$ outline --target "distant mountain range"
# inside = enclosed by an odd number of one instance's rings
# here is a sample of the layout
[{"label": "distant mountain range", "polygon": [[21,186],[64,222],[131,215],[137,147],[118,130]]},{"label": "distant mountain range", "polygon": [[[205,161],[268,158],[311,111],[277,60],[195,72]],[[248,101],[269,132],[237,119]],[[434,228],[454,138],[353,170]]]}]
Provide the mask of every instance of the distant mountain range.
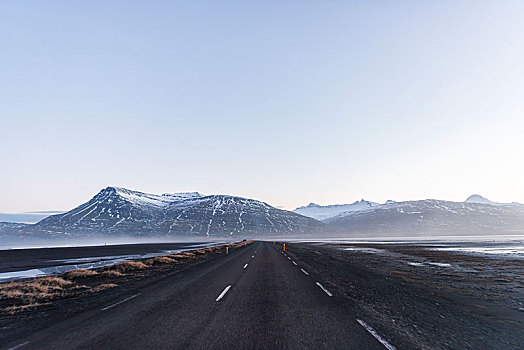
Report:
[{"label": "distant mountain range", "polygon": [[328,226],[328,232],[333,235],[343,235],[356,236],[361,235],[414,236],[449,235],[524,234],[524,205],[517,203],[499,203],[493,202],[479,195],[472,195],[463,202],[456,202],[430,199],[426,200],[397,202],[390,200],[383,204],[362,200],[351,204],[333,205],[322,206],[312,203],[307,206],[296,208],[294,212],[320,220]]},{"label": "distant mountain range", "polygon": [[482,235],[487,234],[524,234],[524,205],[516,203],[496,203],[478,195],[470,196],[464,203],[430,199],[426,200],[397,202],[390,200],[383,204],[363,200],[348,204],[322,206],[312,203],[289,212],[256,200],[227,195],[203,195],[193,192],[156,195],[115,187],[107,187],[94,196],[91,200],[67,212],[50,216],[35,224],[0,223],[0,240],[69,239],[100,237],[270,237],[333,237],[380,236]]}]

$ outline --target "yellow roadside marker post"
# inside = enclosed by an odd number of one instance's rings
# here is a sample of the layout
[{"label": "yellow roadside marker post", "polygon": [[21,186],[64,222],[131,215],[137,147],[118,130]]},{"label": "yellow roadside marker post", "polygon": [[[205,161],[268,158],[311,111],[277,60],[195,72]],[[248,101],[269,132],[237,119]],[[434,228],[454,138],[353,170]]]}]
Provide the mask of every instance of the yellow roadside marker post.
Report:
[{"label": "yellow roadside marker post", "polygon": [[283,244],[283,251],[285,251],[285,244]]},{"label": "yellow roadside marker post", "polygon": [[226,256],[228,253],[228,247],[226,247]]}]

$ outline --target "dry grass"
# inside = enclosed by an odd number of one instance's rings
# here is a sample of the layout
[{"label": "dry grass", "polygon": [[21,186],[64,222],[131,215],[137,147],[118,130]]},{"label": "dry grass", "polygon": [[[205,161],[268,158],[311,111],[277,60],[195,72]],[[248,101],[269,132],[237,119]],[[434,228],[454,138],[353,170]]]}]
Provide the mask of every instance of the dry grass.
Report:
[{"label": "dry grass", "polygon": [[163,256],[159,257],[156,257],[152,260],[156,263],[168,264],[176,262],[176,260],[169,257]]},{"label": "dry grass", "polygon": [[100,272],[99,276],[110,277],[118,277],[125,276],[124,274],[118,271],[114,270],[108,270]]},{"label": "dry grass", "polygon": [[[11,315],[32,309],[39,306],[48,304],[54,300],[83,293],[97,292],[112,288],[117,287],[117,284],[111,283],[105,283],[94,287],[90,287],[85,285],[78,285],[61,277],[55,276],[50,277],[44,277],[27,280],[14,281],[0,284],[0,300],[6,301],[8,305],[0,309],[0,314]],[[77,276],[84,276],[82,270]],[[97,273],[94,274],[88,274],[89,276],[98,275]]]},{"label": "dry grass", "polygon": [[64,277],[67,278],[71,278],[69,279],[76,278],[89,277],[91,276],[98,275],[98,272],[93,270],[77,269],[79,270],[75,270],[69,271],[63,274]]},{"label": "dry grass", "polygon": [[16,313],[28,310],[43,305],[47,305],[51,303],[42,303],[34,302],[29,304],[21,305],[15,305],[7,307],[2,310],[5,314],[12,315],[16,314]]},{"label": "dry grass", "polygon": [[48,277],[43,277],[35,279],[34,282],[38,282],[41,285],[51,287],[55,287],[59,286],[61,287],[72,284],[72,282],[57,276],[50,276]]},{"label": "dry grass", "polygon": [[247,246],[247,242],[241,242],[237,243],[234,243],[229,245],[229,247],[237,248],[240,247]]},{"label": "dry grass", "polygon": [[147,265],[140,261],[127,261],[129,262],[124,262],[114,265],[109,269],[107,271],[111,270],[116,271],[122,273],[131,271],[142,270],[148,268],[148,265]]},{"label": "dry grass", "polygon": [[161,257],[157,257],[149,259],[144,261],[144,263],[149,265],[162,264],[171,264],[177,261],[167,256],[159,256]]},{"label": "dry grass", "polygon": [[93,291],[98,292],[98,291],[102,291],[104,290],[113,288],[118,286],[117,284],[111,283],[106,283],[97,286],[93,288]]},{"label": "dry grass", "polygon": [[182,259],[186,257],[185,255],[181,254],[175,254],[171,255],[168,255],[169,258],[176,259]]},{"label": "dry grass", "polygon": [[32,280],[16,281],[0,284],[0,299],[24,299],[32,303],[38,300],[46,300],[51,299],[62,293],[65,287],[70,285],[73,283],[60,277],[43,277],[39,278],[36,278]]}]

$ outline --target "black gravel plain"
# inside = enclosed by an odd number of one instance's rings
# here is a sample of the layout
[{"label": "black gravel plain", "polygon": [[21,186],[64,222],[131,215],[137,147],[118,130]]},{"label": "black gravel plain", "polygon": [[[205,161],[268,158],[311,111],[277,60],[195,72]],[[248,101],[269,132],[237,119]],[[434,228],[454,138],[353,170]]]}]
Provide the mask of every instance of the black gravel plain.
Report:
[{"label": "black gravel plain", "polygon": [[193,246],[201,244],[198,242],[190,243],[151,243],[129,244],[102,245],[67,247],[34,248],[18,249],[0,250],[0,273],[5,272],[25,270],[56,266],[78,264],[74,262],[65,262],[60,260],[94,257],[91,261],[96,261],[96,257],[104,258],[109,256],[128,255],[139,255],[151,253],[158,253],[167,250],[189,249]]},{"label": "black gravel plain", "polygon": [[297,243],[287,245],[289,254],[315,274],[322,277],[326,283],[344,302],[346,306],[355,309],[358,314],[399,348],[412,349],[524,349],[524,260],[495,256],[490,257],[433,250],[431,245],[397,244],[347,244]]}]

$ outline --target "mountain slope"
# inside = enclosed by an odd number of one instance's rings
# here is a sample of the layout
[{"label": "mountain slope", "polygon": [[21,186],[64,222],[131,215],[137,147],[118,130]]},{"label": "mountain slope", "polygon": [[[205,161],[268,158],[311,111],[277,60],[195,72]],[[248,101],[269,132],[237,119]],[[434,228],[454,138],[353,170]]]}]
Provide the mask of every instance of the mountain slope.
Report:
[{"label": "mountain slope", "polygon": [[329,219],[338,215],[345,212],[351,212],[365,210],[378,206],[380,204],[368,201],[362,199],[361,201],[357,201],[351,204],[329,205],[325,206],[321,206],[314,203],[310,203],[309,205],[297,208],[293,212],[322,221]]},{"label": "mountain slope", "polygon": [[458,235],[499,234],[515,234],[524,233],[524,206],[517,204],[489,204],[465,202],[455,202],[439,200],[420,200],[422,201],[390,202],[364,211],[346,212],[325,221],[333,232],[348,234],[375,234],[405,236]]},{"label": "mountain slope", "polygon": [[292,212],[278,209],[259,201],[238,197],[222,195],[203,196],[197,193],[186,193],[155,195],[109,186],[101,191],[89,201],[64,214],[50,216],[35,225],[36,229],[63,232],[70,234],[129,234],[137,236],[158,235],[172,235],[217,236],[276,235],[301,234],[321,231],[325,225],[315,220]]}]

